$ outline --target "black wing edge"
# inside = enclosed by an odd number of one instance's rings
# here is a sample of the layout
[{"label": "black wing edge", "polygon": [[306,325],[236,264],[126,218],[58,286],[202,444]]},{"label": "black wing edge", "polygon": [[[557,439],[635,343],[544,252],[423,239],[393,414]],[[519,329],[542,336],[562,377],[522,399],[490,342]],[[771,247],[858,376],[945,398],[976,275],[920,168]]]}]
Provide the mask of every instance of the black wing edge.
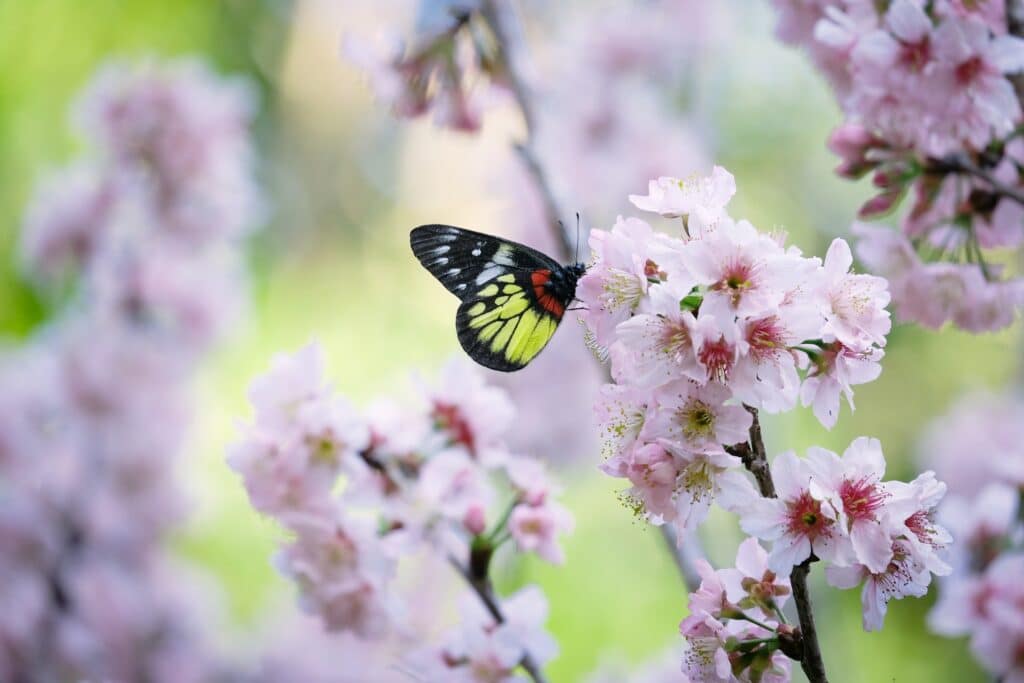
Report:
[{"label": "black wing edge", "polygon": [[480,365],[492,370],[505,373],[511,373],[525,368],[527,364],[521,364],[509,362],[503,353],[496,353],[491,350],[488,343],[479,341],[478,330],[470,328],[463,312],[463,307],[459,308],[456,319],[456,329],[459,342],[462,348],[471,359]]}]

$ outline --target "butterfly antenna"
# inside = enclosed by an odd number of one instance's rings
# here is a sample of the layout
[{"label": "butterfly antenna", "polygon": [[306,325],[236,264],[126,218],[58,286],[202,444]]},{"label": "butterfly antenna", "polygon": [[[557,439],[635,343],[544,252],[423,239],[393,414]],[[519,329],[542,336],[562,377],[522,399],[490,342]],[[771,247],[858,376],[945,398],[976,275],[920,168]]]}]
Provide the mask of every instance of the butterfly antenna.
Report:
[{"label": "butterfly antenna", "polygon": [[578,251],[580,238],[580,213],[576,212],[576,240],[575,247],[573,263],[579,263],[578,255]]}]

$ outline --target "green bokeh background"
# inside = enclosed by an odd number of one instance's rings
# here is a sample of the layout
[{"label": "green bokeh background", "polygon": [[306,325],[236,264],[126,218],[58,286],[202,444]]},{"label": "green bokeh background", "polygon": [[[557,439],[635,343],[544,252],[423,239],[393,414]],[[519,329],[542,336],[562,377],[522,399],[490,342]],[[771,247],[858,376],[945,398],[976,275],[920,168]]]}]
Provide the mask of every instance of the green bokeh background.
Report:
[{"label": "green bokeh background", "polygon": [[[276,208],[269,225],[251,245],[253,307],[250,321],[211,358],[197,384],[197,424],[180,474],[197,510],[173,544],[223,581],[232,617],[244,626],[289,588],[268,565],[278,532],[248,508],[241,487],[222,459],[237,417],[246,416],[245,387],[276,351],[294,349],[315,336],[328,350],[333,377],[345,392],[362,401],[395,386],[412,368],[433,369],[455,350],[451,302],[425,282],[406,249],[406,228],[421,222],[474,217],[456,186],[424,216],[398,180],[427,170],[402,154],[409,138],[433,137],[450,146],[452,168],[484,150],[465,138],[431,129],[428,122],[399,127],[374,106],[352,69],[335,58],[346,11],[365,15],[357,3],[335,3],[328,13],[338,24],[316,20],[324,4],[234,0],[93,0],[0,0],[0,336],[23,340],[49,313],[49,305],[19,278],[15,253],[22,211],[40,174],[74,157],[80,145],[67,125],[69,103],[97,66],[110,57],[201,55],[222,72],[247,74],[260,88],[264,107],[257,127],[264,183]],[[770,12],[751,0],[737,0],[736,27],[722,33],[708,118],[718,121],[715,160],[735,173],[740,188],[732,210],[765,229],[782,225],[806,252],[822,255],[832,237],[844,233],[869,188],[835,179],[822,141],[839,116],[829,92],[801,55],[773,41]],[[577,520],[577,532],[566,541],[567,566],[551,567],[531,561],[503,569],[498,583],[507,590],[527,581],[540,581],[552,602],[550,626],[561,643],[562,655],[549,667],[552,681],[577,681],[604,659],[644,660],[678,644],[676,627],[685,610],[685,593],[656,532],[635,521],[614,497],[616,483],[596,473],[593,462],[580,464],[565,497]],[[828,433],[805,410],[765,423],[770,452],[816,444],[839,450],[862,433],[882,438],[893,477],[913,477],[918,432],[961,392],[1009,383],[1019,354],[1019,329],[981,337],[900,326],[892,333],[881,379],[857,390],[857,408]],[[962,644],[927,634],[923,619],[934,597],[893,603],[883,633],[863,633],[857,594],[826,589],[817,570],[813,587],[825,654],[834,682],[983,681]],[[722,514],[712,521],[709,553],[716,561],[730,562],[737,538],[732,521]]]}]

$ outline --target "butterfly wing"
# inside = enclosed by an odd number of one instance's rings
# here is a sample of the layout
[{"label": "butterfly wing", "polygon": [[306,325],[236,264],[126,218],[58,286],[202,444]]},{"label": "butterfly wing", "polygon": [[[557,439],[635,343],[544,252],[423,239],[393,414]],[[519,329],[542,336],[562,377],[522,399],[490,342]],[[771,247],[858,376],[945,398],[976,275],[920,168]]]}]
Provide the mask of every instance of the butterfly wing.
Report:
[{"label": "butterfly wing", "polygon": [[494,370],[509,372],[524,368],[546,345],[554,333],[569,302],[546,286],[554,275],[563,269],[558,263],[541,253],[523,245],[484,234],[443,225],[429,225],[413,229],[410,239],[413,251],[424,266],[448,289],[462,300],[456,318],[458,337],[463,349],[478,363]]}]

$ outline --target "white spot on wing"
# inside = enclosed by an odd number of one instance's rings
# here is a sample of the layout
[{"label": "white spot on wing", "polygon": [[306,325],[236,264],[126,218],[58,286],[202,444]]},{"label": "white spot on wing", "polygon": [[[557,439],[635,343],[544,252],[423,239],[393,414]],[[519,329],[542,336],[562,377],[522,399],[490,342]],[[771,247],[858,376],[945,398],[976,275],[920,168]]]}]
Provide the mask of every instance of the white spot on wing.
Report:
[{"label": "white spot on wing", "polygon": [[482,252],[480,248],[475,248],[471,251],[472,256],[476,257],[480,256]]},{"label": "white spot on wing", "polygon": [[476,284],[479,285],[496,277],[503,272],[503,268],[489,263],[489,266],[482,270],[478,275],[475,281]]},{"label": "white spot on wing", "polygon": [[497,251],[492,259],[495,264],[506,266],[510,266],[514,265],[514,261],[512,259],[513,255],[513,251],[511,246],[507,244],[502,244]]},{"label": "white spot on wing", "polygon": [[461,272],[461,268],[452,268],[447,271],[446,272],[446,276],[452,276],[456,275]]},{"label": "white spot on wing", "polygon": [[443,245],[436,247],[432,252],[437,255],[441,255],[446,253],[451,249],[450,245]]}]

